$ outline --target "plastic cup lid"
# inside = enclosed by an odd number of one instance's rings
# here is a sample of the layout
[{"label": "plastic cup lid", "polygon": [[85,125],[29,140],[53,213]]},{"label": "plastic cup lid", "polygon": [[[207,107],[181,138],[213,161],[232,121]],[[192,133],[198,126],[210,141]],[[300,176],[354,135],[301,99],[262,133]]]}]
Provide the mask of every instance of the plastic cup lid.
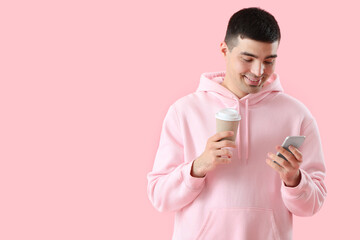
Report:
[{"label": "plastic cup lid", "polygon": [[232,108],[226,108],[222,109],[216,113],[216,118],[221,119],[219,120],[230,121],[237,121],[241,120],[241,117],[237,110]]}]

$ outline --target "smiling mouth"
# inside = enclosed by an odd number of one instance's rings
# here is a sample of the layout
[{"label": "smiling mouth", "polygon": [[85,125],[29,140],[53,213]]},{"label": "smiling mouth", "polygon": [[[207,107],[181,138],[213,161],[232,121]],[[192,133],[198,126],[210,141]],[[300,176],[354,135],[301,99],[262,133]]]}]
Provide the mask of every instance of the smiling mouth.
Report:
[{"label": "smiling mouth", "polygon": [[259,86],[260,82],[261,82],[262,77],[257,80],[254,81],[250,79],[245,75],[244,74],[245,81],[248,85],[253,86]]}]

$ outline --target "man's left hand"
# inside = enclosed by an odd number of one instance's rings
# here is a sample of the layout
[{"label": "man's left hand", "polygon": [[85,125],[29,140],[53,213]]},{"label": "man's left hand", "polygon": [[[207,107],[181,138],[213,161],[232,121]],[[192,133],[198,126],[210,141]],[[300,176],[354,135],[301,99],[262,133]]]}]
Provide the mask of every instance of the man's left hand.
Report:
[{"label": "man's left hand", "polygon": [[287,160],[287,161],[273,153],[268,153],[266,163],[274,169],[279,173],[280,177],[286,186],[291,187],[296,187],[300,182],[301,178],[301,174],[299,169],[302,162],[302,155],[300,151],[296,148],[292,146],[289,147],[290,152],[285,149],[281,146],[276,146],[276,150],[284,156]]}]

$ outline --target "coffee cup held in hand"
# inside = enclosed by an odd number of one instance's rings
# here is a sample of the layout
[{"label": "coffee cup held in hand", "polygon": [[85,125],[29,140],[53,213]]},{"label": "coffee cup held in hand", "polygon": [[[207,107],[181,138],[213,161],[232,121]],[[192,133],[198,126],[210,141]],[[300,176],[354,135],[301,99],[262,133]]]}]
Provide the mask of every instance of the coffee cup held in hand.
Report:
[{"label": "coffee cup held in hand", "polygon": [[230,131],[234,131],[234,135],[222,139],[222,140],[226,139],[228,140],[235,141],[237,133],[239,122],[241,119],[241,117],[237,110],[232,108],[226,108],[222,109],[216,113],[216,132]]}]

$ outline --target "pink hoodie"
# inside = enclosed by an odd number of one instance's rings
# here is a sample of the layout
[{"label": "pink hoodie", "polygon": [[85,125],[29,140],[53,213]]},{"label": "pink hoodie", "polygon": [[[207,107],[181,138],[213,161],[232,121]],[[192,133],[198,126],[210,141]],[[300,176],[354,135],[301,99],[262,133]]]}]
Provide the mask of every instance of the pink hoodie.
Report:
[{"label": "pink hoodie", "polygon": [[[176,211],[173,239],[180,240],[194,239],[221,240],[292,239],[292,215],[311,216],[321,208],[327,193],[324,182],[325,172],[324,160],[318,128],[315,120],[307,108],[299,101],[283,92],[279,78],[276,74],[272,75],[260,92],[248,95],[240,99],[220,84],[226,76],[224,72],[202,74],[197,91],[182,98],[171,105],[164,120],[159,145],[152,172],[148,173],[148,196],[154,207],[160,211]],[[190,174],[193,161],[203,153],[208,139],[216,133],[215,115],[221,108],[233,108],[238,110],[242,118],[240,122],[236,142],[237,148],[233,150],[232,163],[224,165],[219,165],[203,178],[194,178]],[[265,163],[267,152],[276,152],[275,145],[281,145],[286,136],[305,135],[306,139],[299,149],[303,155],[303,162],[301,166],[301,183],[293,188],[285,186],[276,171]]]}]

